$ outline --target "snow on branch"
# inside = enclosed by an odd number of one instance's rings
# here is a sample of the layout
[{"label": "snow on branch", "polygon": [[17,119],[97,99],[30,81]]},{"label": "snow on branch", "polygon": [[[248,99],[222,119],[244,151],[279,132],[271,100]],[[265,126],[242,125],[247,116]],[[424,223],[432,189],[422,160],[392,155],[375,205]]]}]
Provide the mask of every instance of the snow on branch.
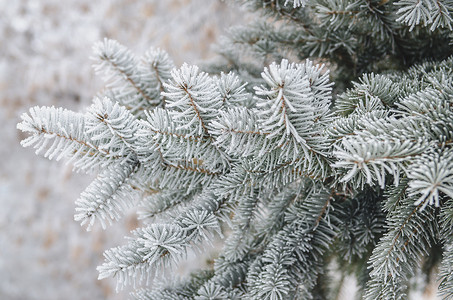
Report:
[{"label": "snow on branch", "polygon": [[92,141],[86,130],[85,118],[83,114],[70,111],[61,108],[49,107],[33,107],[28,114],[24,113],[21,117],[23,121],[17,125],[19,130],[32,134],[20,143],[25,147],[35,147],[37,155],[43,153],[44,157],[59,160],[63,158],[69,158],[69,162],[73,162],[75,170],[92,171],[100,167],[104,167],[110,165],[116,160],[125,159],[117,153],[111,152],[110,149],[103,149],[101,145],[96,141]]},{"label": "snow on branch", "polygon": [[133,186],[133,178],[138,165],[138,161],[131,161],[131,162],[118,165],[114,165],[101,172],[98,176],[81,194],[79,199],[75,201],[76,206],[74,219],[83,225],[87,224],[87,230],[90,230],[96,221],[99,221],[104,229],[106,228],[106,221],[111,225],[113,220],[119,220],[122,215],[129,208],[134,206],[140,196],[141,192],[138,188]]},{"label": "snow on branch", "polygon": [[172,79],[164,85],[167,91],[163,95],[167,97],[166,106],[171,109],[171,113],[179,124],[178,129],[190,129],[190,134],[203,135],[208,135],[208,129],[210,129],[210,122],[216,118],[218,110],[222,105],[221,96],[213,80],[208,74],[203,72],[199,73],[198,67],[185,64],[179,69],[172,71]]},{"label": "snow on branch", "polygon": [[125,47],[114,40],[104,39],[104,42],[99,42],[93,47],[94,51],[93,59],[95,63],[94,68],[97,73],[102,75],[107,83],[107,90],[101,93],[101,97],[106,96],[119,102],[138,116],[142,116],[144,110],[151,109],[154,107],[164,105],[164,99],[161,93],[163,92],[163,82],[169,79],[170,70],[174,68],[174,64],[166,53],[158,49],[150,49],[141,60],[138,58]]},{"label": "snow on branch", "polygon": [[424,209],[428,205],[440,206],[440,202],[441,192],[453,199],[453,151],[449,150],[442,153],[430,152],[424,154],[412,164],[411,168],[408,171],[409,185],[408,192],[410,196],[419,197],[414,204],[417,205],[423,204],[421,208]]}]

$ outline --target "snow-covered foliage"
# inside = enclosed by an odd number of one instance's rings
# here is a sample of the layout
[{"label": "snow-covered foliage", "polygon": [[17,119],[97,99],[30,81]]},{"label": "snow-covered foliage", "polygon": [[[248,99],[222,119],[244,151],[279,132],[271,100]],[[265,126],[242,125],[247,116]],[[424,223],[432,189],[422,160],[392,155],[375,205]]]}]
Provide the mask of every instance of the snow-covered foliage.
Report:
[{"label": "snow-covered foliage", "polygon": [[[88,199],[88,194],[79,195],[95,177],[71,175],[71,165],[63,168],[44,159],[38,158],[18,145],[18,141],[25,137],[15,129],[21,113],[32,105],[61,106],[77,110],[86,105],[102,87],[102,77],[96,75],[89,57],[93,55],[92,46],[106,36],[112,37],[128,45],[133,45],[137,53],[146,54],[150,44],[167,50],[177,63],[205,59],[213,54],[209,47],[220,33],[224,32],[232,21],[243,17],[235,14],[222,2],[203,0],[186,1],[180,0],[164,1],[118,0],[110,1],[64,0],[0,1],[0,104],[1,136],[0,154],[5,158],[0,161],[0,229],[0,299],[127,299],[127,290],[119,294],[115,293],[115,282],[111,280],[98,281],[95,266],[102,262],[102,252],[107,248],[119,244],[127,233],[138,226],[135,214],[129,211],[118,224],[104,231],[100,228],[95,228],[88,234],[74,220],[74,202],[68,199]],[[190,263],[181,266],[178,272],[185,273],[196,265],[203,266],[202,260],[196,264]],[[145,57],[150,64],[156,54],[150,51]],[[111,217],[106,217],[107,225]],[[80,217],[85,212],[79,211]]]},{"label": "snow-covered foliage", "polygon": [[[106,87],[82,113],[49,106],[33,106],[16,127],[28,134],[21,144],[51,159],[67,158],[77,171],[98,175],[77,200],[75,219],[90,230],[98,224],[104,227],[121,218],[130,206],[142,207],[140,226],[133,231],[124,244],[104,251],[104,264],[98,266],[99,279],[115,277],[119,289],[164,278],[191,254],[198,252],[201,260],[213,241],[224,239],[223,247],[210,267],[171,284],[159,284],[132,294],[138,299],[338,299],[346,275],[356,274],[360,296],[365,299],[405,299],[415,289],[412,282],[423,274],[430,276],[438,269],[439,293],[448,298],[453,297],[451,277],[453,158],[453,62],[451,4],[449,0],[415,5],[402,1],[288,1],[248,0],[247,7],[263,11],[263,18],[251,27],[233,29],[220,52],[223,59],[207,66],[211,74],[192,64],[175,65],[165,51],[152,49],[140,58],[116,41],[107,39],[95,45],[93,57],[96,69],[106,80]],[[339,281],[330,279],[336,272],[341,274]],[[291,63],[286,56],[299,61]]]}]

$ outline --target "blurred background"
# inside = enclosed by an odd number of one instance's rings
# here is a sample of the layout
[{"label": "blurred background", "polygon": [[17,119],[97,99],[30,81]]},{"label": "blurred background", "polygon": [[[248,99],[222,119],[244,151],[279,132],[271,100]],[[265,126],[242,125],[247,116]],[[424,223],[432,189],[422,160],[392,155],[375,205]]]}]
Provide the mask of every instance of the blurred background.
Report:
[{"label": "blurred background", "polygon": [[70,166],[35,156],[33,149],[23,149],[19,143],[24,137],[16,128],[20,115],[35,105],[60,106],[79,111],[88,106],[96,92],[104,85],[93,73],[90,58],[93,43],[106,37],[118,40],[138,55],[143,54],[150,47],[159,47],[167,51],[178,66],[185,62],[193,64],[213,56],[212,45],[242,15],[222,1],[204,0],[98,0],[0,0],[0,158],[0,257],[0,299],[126,299],[129,291],[115,292],[115,280],[97,280],[98,273],[95,268],[103,262],[103,250],[125,243],[123,237],[137,227],[136,216],[132,213],[104,231],[96,227],[89,233],[73,220],[75,200],[94,177],[72,173]]}]

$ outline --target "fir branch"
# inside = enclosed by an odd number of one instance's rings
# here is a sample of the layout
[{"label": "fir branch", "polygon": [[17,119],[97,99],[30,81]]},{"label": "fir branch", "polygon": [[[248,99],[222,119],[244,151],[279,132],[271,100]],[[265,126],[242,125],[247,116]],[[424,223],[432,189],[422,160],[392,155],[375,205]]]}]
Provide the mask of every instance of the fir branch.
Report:
[{"label": "fir branch", "polygon": [[[365,299],[380,299],[404,297],[406,288],[405,283],[412,274],[419,258],[427,252],[428,247],[430,247],[432,238],[437,234],[437,226],[435,222],[435,213],[434,209],[428,208],[422,211],[420,209],[424,204],[422,201],[417,207],[411,206],[412,198],[406,198],[401,204],[390,216],[388,223],[390,231],[384,235],[374,250],[370,262],[372,263],[371,280],[368,284]],[[399,294],[395,294],[396,289]]]},{"label": "fir branch", "polygon": [[105,230],[107,221],[112,225],[112,220],[119,220],[121,216],[128,208],[132,207],[140,196],[140,191],[135,189],[131,184],[132,179],[138,166],[138,162],[131,161],[126,164],[118,165],[114,165],[102,172],[87,188],[76,202],[76,213],[74,217],[75,221],[80,221],[82,226],[88,223],[87,230],[90,230],[96,221],[99,221]]},{"label": "fir branch", "polygon": [[113,103],[110,99],[106,98],[102,99],[96,98],[93,101],[93,105],[89,108],[86,114],[86,132],[90,137],[92,141],[96,141],[101,149],[107,149],[112,152],[117,153],[118,156],[123,156],[134,153],[133,147],[136,138],[135,135],[139,126],[134,117],[126,108],[121,106],[117,103]]},{"label": "fir branch", "polygon": [[111,153],[109,149],[103,149],[99,143],[91,140],[89,135],[86,132],[85,118],[82,114],[69,111],[61,108],[47,107],[34,107],[30,109],[30,115],[26,114],[22,115],[22,122],[17,125],[18,129],[33,134],[20,143],[25,147],[33,146],[38,154],[45,151],[44,156],[50,159],[54,158],[58,161],[64,157],[69,157],[69,162],[73,162],[74,168],[84,171],[91,171],[97,168],[107,166],[118,160],[123,160],[128,156],[115,153]]},{"label": "fir branch", "polygon": [[356,137],[342,140],[341,146],[336,146],[336,150],[333,154],[340,160],[333,165],[337,168],[346,168],[350,170],[341,180],[345,182],[352,181],[358,186],[363,186],[365,183],[372,184],[376,181],[382,188],[385,183],[385,175],[389,174],[393,175],[395,184],[397,184],[401,173],[406,173],[406,165],[415,157],[423,153],[430,145],[422,140],[415,143],[411,141],[394,139],[378,140],[376,138],[366,139]]},{"label": "fir branch", "polygon": [[424,209],[428,205],[435,205],[437,208],[440,204],[440,197],[439,193],[441,192],[453,199],[453,150],[450,149],[439,154],[438,152],[429,152],[423,155],[415,162],[413,164],[408,172],[409,184],[408,192],[409,196],[418,197],[421,193],[421,196],[415,201],[415,205],[423,204],[421,208]]},{"label": "fir branch", "polygon": [[228,168],[230,164],[230,157],[215,145],[212,137],[203,135],[197,136],[192,135],[188,129],[177,129],[178,123],[168,111],[157,108],[152,112],[147,114],[147,120],[141,120],[142,129],[138,131],[137,135],[139,139],[139,146],[136,147],[140,157],[144,157],[145,161],[152,151],[159,151],[164,159],[171,164],[181,160],[191,161],[195,162],[201,167],[205,167],[215,172],[219,172]]},{"label": "fir branch", "polygon": [[137,63],[136,57],[125,47],[113,40],[104,39],[104,42],[100,42],[93,46],[95,54],[100,61],[95,67],[96,72],[101,73],[103,71],[106,77],[106,81],[113,85],[115,83],[115,76],[119,76],[116,80],[121,79],[125,80],[146,100],[151,103],[154,101],[145,91],[140,81],[140,75],[136,73]]},{"label": "fir branch", "polygon": [[139,70],[143,79],[147,86],[153,87],[156,91],[154,97],[159,97],[160,104],[164,107],[165,103],[165,98],[163,97],[164,87],[164,82],[168,81],[171,77],[171,71],[175,66],[173,62],[167,53],[161,49],[157,49],[151,48],[145,54],[142,59],[142,64],[139,65]]},{"label": "fir branch", "polygon": [[295,296],[302,297],[310,297],[311,291],[315,284],[316,278],[321,267],[320,262],[313,259],[311,249],[315,248],[322,253],[325,248],[332,242],[335,235],[333,225],[329,220],[328,211],[332,198],[331,194],[322,191],[307,197],[300,205],[293,206],[286,220],[287,224],[280,232],[275,235],[265,251],[256,269],[249,273],[248,283],[252,297],[271,297],[290,298]]},{"label": "fir branch", "polygon": [[172,70],[172,80],[164,85],[168,91],[162,94],[167,97],[167,107],[173,109],[172,114],[175,120],[179,122],[178,129],[190,129],[191,134],[204,135],[208,135],[209,124],[217,115],[217,111],[222,105],[221,97],[212,79],[204,72],[198,74],[198,67],[185,64],[178,70]]},{"label": "fir branch", "polygon": [[443,205],[441,209],[440,218],[440,228],[444,251],[442,260],[440,264],[440,269],[438,274],[439,286],[439,294],[446,299],[450,299],[453,295],[453,280],[452,276],[453,272],[453,237],[452,233],[453,215],[453,198],[450,197]]}]

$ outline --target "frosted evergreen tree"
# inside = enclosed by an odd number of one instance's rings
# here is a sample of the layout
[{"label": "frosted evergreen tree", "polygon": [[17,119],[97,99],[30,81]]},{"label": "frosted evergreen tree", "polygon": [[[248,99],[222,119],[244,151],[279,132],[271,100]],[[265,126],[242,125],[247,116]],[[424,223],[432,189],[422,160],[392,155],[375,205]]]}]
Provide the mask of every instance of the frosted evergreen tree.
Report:
[{"label": "frosted evergreen tree", "polygon": [[76,200],[75,219],[89,229],[97,223],[105,227],[121,217],[126,208],[137,206],[145,227],[135,229],[125,244],[106,251],[104,264],[98,267],[99,278],[116,277],[119,287],[160,278],[164,270],[172,269],[191,251],[199,251],[219,236],[224,239],[224,246],[211,269],[199,271],[176,283],[138,290],[132,297],[140,299],[335,299],[340,284],[331,279],[331,265],[339,266],[334,272],[357,275],[360,297],[366,299],[406,299],[411,289],[411,279],[421,271],[429,275],[436,273],[440,295],[453,300],[453,1],[383,0],[240,1],[262,15],[261,19],[244,27],[233,28],[219,46],[220,59],[204,66],[205,70],[186,64],[176,68],[164,50],[152,49],[139,59],[117,41],[105,40],[94,47],[95,70],[106,79],[106,88],[85,112],[75,112],[53,107],[33,107],[17,127],[31,135],[21,143],[50,159],[68,159],[77,171],[100,174]]}]

